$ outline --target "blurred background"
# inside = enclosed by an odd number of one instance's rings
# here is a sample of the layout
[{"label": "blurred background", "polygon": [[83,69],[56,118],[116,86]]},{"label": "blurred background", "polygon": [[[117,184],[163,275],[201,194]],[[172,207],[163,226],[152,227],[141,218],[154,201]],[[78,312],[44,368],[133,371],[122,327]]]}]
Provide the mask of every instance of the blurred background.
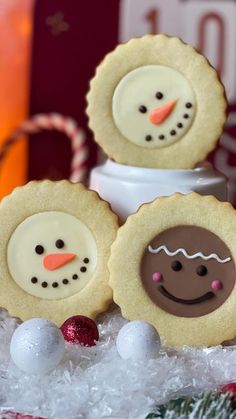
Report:
[{"label": "blurred background", "polygon": [[100,154],[87,127],[86,108],[86,93],[89,87],[89,81],[94,74],[96,66],[108,51],[112,50],[118,42],[123,42],[135,36],[140,36],[147,33],[165,33],[179,36],[205,54],[221,75],[226,88],[229,105],[229,116],[224,135],[217,150],[208,157],[215,167],[230,178],[230,201],[236,204],[236,0],[89,0],[85,1],[71,0],[0,0],[0,194],[0,198],[18,185],[23,184],[29,180],[47,178],[56,179],[69,178],[72,154],[70,141],[64,134],[54,131],[47,131],[22,138],[11,146],[8,153],[1,158],[1,148],[17,126],[23,121],[38,113],[58,112],[63,115],[72,117],[84,131],[89,149],[89,157],[86,164],[88,169],[97,164],[101,158]]}]

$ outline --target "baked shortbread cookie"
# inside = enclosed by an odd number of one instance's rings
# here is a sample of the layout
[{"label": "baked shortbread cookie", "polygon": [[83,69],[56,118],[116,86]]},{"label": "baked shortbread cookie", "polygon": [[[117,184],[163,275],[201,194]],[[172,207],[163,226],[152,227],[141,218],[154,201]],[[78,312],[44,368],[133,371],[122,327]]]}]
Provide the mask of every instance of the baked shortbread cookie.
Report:
[{"label": "baked shortbread cookie", "polygon": [[214,149],[222,132],[226,116],[226,102],[224,88],[220,81],[216,72],[206,59],[193,48],[175,37],[170,37],[163,35],[147,35],[141,38],[133,39],[127,43],[118,46],[113,52],[109,53],[98,67],[95,76],[91,82],[87,98],[88,102],[87,112],[89,117],[89,125],[93,132],[95,139],[109,157],[120,163],[136,166],[155,168],[192,168],[206,157],[210,151]]},{"label": "baked shortbread cookie", "polygon": [[1,286],[0,299],[0,305],[7,308],[11,315],[19,317],[24,320],[34,317],[43,317],[51,320],[59,325],[70,316],[77,314],[81,314],[92,317],[105,310],[112,299],[112,292],[108,284],[108,275],[107,262],[109,257],[111,244],[115,239],[118,226],[116,215],[112,213],[108,204],[100,199],[96,193],[88,190],[81,184],[73,184],[67,181],[54,182],[50,181],[31,182],[25,186],[17,188],[0,203],[0,282]]},{"label": "baked shortbread cookie", "polygon": [[204,197],[194,193],[187,195],[176,194],[170,197],[157,198],[153,203],[143,205],[136,214],[130,216],[125,225],[121,227],[112,248],[109,264],[110,276],[110,283],[113,289],[114,300],[121,307],[122,313],[129,320],[141,319],[149,322],[154,325],[167,344],[174,346],[191,345],[196,346],[220,344],[224,340],[232,339],[236,334],[236,289],[235,285],[236,273],[235,267],[236,261],[236,212],[229,203],[222,203],[212,196]]}]

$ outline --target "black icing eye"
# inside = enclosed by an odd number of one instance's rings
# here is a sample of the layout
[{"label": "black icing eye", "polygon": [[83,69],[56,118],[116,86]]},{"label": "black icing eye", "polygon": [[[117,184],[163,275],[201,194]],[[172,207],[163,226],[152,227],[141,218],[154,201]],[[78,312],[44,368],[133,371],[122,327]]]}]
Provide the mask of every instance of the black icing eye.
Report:
[{"label": "black icing eye", "polygon": [[163,98],[163,94],[161,92],[157,92],[155,96],[158,100],[161,100]]},{"label": "black icing eye", "polygon": [[182,265],[180,261],[176,260],[177,261],[173,261],[171,265],[171,268],[175,271],[180,271],[182,269]]},{"label": "black icing eye", "polygon": [[203,265],[199,265],[196,269],[196,271],[197,275],[201,276],[205,276],[208,272],[207,268],[205,268],[207,267]]},{"label": "black icing eye", "polygon": [[37,245],[35,248],[35,252],[40,255],[44,252],[44,247],[40,245]]},{"label": "black icing eye", "polygon": [[142,113],[146,113],[147,111],[147,110],[146,106],[142,105],[139,107],[139,111]]},{"label": "black icing eye", "polygon": [[63,248],[65,244],[63,240],[59,239],[57,241],[56,239],[55,246],[59,249]]}]

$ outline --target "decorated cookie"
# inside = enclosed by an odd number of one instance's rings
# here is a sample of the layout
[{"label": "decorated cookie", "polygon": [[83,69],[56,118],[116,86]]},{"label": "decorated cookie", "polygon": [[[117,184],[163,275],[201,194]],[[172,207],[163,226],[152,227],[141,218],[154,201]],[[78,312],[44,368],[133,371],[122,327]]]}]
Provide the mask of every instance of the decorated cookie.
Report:
[{"label": "decorated cookie", "polygon": [[109,262],[110,278],[110,283],[113,289],[115,302],[121,307],[123,315],[130,320],[145,320],[154,325],[167,344],[175,346],[190,345],[198,346],[219,344],[224,340],[233,338],[236,334],[236,289],[235,285],[236,275],[236,212],[230,204],[221,202],[213,197],[204,197],[193,193],[188,195],[176,194],[170,197],[157,198],[153,203],[143,205],[136,214],[130,216],[125,225],[120,228],[117,238],[112,246],[111,257]]},{"label": "decorated cookie", "polygon": [[24,320],[34,317],[43,317],[51,320],[60,325],[68,317],[79,313],[91,317],[106,309],[112,297],[108,281],[107,263],[111,244],[114,240],[118,226],[116,217],[111,211],[107,203],[101,200],[96,193],[88,190],[81,184],[73,184],[67,181],[54,182],[48,181],[32,182],[23,187],[17,189],[10,195],[4,199],[0,205],[0,282],[1,286],[0,299],[0,305],[7,308],[11,315],[19,317]]},{"label": "decorated cookie", "polygon": [[205,58],[194,49],[177,38],[173,38],[163,35],[147,35],[142,38],[133,39],[126,44],[118,46],[112,53],[108,54],[98,68],[95,76],[91,83],[88,95],[88,106],[87,110],[90,126],[94,133],[95,139],[109,156],[117,162],[136,166],[156,168],[191,168],[206,157],[209,152],[214,149],[221,134],[225,120],[226,100],[223,86],[219,80],[216,72]]}]

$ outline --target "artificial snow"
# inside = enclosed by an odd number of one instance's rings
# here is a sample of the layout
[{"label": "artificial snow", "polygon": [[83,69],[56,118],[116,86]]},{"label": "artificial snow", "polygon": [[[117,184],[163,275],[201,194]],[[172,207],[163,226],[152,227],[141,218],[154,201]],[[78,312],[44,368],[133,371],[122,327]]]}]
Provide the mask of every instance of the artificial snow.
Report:
[{"label": "artificial snow", "polygon": [[201,393],[206,391],[219,389],[220,385],[236,380],[236,347],[220,347],[196,349],[185,347],[178,351],[163,347],[156,359],[134,361],[121,359],[116,351],[115,341],[119,330],[126,322],[122,317],[116,307],[99,319],[100,341],[95,347],[83,347],[79,345],[66,344],[66,353],[60,365],[52,373],[42,376],[27,375],[16,368],[10,359],[9,347],[11,337],[20,320],[8,316],[7,310],[0,310],[0,412],[11,410],[34,415],[44,416],[51,419],[98,419],[106,418],[115,419],[143,419],[150,412],[156,404],[165,403],[171,399]]}]

